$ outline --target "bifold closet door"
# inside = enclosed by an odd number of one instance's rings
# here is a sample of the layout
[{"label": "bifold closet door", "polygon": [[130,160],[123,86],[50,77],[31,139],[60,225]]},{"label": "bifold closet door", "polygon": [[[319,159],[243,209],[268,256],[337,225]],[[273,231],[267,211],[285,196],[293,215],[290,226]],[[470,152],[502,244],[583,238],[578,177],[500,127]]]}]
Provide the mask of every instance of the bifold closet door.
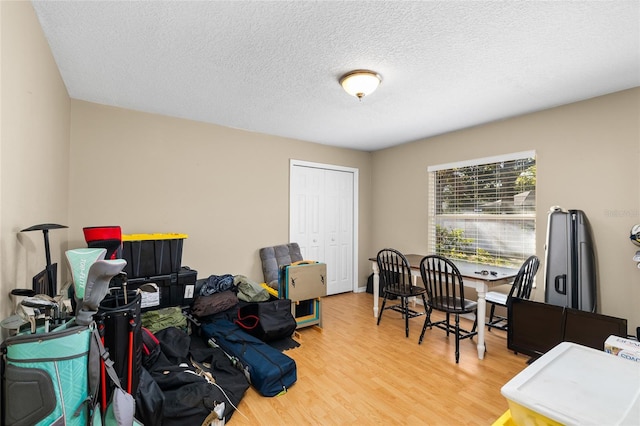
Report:
[{"label": "bifold closet door", "polygon": [[293,166],[291,170],[291,201],[290,224],[291,230],[290,241],[299,243],[304,258],[327,263],[327,294],[336,294],[353,290],[353,226],[353,186],[354,180],[352,172],[305,166]]}]

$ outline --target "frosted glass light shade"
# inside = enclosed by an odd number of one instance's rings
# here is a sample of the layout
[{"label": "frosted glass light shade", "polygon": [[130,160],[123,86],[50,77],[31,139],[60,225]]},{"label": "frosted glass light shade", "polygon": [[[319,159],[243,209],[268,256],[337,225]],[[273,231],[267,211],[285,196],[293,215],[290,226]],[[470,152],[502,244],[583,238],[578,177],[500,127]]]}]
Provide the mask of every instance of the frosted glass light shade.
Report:
[{"label": "frosted glass light shade", "polygon": [[345,91],[349,94],[360,99],[376,90],[381,81],[381,77],[375,72],[366,70],[356,70],[346,74],[340,79],[340,83]]}]

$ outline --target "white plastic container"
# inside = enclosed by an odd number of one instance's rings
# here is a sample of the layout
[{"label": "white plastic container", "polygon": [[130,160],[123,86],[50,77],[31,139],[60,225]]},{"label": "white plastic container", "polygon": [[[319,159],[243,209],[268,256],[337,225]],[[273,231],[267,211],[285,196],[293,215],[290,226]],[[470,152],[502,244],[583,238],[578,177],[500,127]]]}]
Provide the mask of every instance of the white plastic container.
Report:
[{"label": "white plastic container", "polygon": [[631,362],[591,348],[563,341],[533,363],[502,387],[501,392],[507,398],[514,423],[520,426],[563,425],[640,425],[640,363]]}]

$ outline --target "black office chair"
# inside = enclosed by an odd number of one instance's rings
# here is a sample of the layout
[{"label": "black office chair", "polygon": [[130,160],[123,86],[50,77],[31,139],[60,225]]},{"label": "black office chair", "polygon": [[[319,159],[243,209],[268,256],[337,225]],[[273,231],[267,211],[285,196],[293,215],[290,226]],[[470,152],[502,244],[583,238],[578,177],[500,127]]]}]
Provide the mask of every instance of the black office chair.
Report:
[{"label": "black office chair", "polygon": [[[471,338],[477,334],[476,327],[477,323],[475,320],[471,332],[460,327],[460,314],[477,313],[477,302],[465,299],[463,281],[461,274],[453,262],[446,258],[438,255],[428,255],[421,260],[420,269],[428,299],[427,304],[429,308],[418,344],[422,343],[427,327],[435,327],[445,330],[448,336],[450,332],[454,333],[456,346],[455,353],[456,364],[459,362],[459,342],[463,339]],[[446,316],[446,320],[431,322],[431,314],[433,310],[444,312]],[[450,324],[450,314],[455,315],[455,325]]]},{"label": "black office chair", "polygon": [[539,260],[537,256],[532,255],[523,263],[508,293],[493,291],[487,292],[485,298],[487,303],[491,303],[489,318],[487,325],[489,332],[492,328],[496,328],[507,331],[508,327],[508,321],[507,317],[502,316],[495,314],[495,310],[496,306],[501,306],[508,309],[513,297],[517,297],[523,299],[529,299],[532,290],[533,282],[539,266]]},{"label": "black office chair", "polygon": [[[377,324],[379,325],[385,309],[391,309],[399,312],[403,315],[405,322],[406,337],[409,337],[409,319],[426,314],[427,304],[425,297],[426,292],[424,288],[419,286],[414,286],[412,283],[410,264],[404,255],[395,249],[381,249],[377,255],[377,263],[379,271],[379,275],[380,285],[383,286],[384,297],[378,317]],[[425,308],[425,312],[418,312],[409,308],[409,298],[421,296]],[[400,304],[394,304],[386,307],[387,299],[396,297],[400,299]]]}]

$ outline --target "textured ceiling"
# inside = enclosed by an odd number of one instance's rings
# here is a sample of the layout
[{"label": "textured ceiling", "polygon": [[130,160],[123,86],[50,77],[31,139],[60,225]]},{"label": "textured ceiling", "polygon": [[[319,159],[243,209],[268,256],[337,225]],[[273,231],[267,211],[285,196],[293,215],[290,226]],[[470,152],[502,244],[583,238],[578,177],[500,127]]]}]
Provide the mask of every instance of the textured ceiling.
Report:
[{"label": "textured ceiling", "polygon": [[[32,1],[71,98],[336,146],[371,151],[467,127],[640,86],[640,1],[400,1],[48,1]],[[346,94],[337,82],[342,74],[357,68],[373,69],[384,78],[377,91],[360,101]]]}]

